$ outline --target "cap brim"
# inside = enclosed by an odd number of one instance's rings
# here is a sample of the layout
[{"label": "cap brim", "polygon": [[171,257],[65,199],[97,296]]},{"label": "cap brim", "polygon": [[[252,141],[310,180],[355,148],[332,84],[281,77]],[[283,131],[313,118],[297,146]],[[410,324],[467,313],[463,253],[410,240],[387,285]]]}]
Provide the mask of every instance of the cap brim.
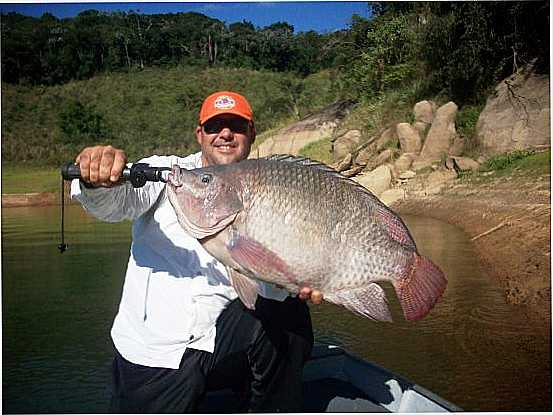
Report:
[{"label": "cap brim", "polygon": [[211,114],[200,121],[201,124],[203,124],[210,119],[220,115],[226,114],[230,114],[240,116],[240,117],[253,122],[253,118],[244,114],[243,112],[238,111],[231,109],[227,109],[229,110],[221,110]]}]

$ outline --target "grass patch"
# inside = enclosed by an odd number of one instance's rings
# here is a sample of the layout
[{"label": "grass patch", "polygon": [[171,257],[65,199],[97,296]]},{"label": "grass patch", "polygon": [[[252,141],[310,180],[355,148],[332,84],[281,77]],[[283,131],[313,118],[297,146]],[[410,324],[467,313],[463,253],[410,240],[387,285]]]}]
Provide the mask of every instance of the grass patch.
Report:
[{"label": "grass patch", "polygon": [[333,162],[331,137],[328,137],[311,143],[302,148],[299,152],[300,155],[327,164],[332,164]]},{"label": "grass patch", "polygon": [[480,114],[483,110],[483,106],[476,106],[469,105],[462,107],[459,111],[457,115],[456,122],[456,128],[459,133],[464,137],[470,139],[474,136],[476,129],[476,125],[478,121]]},{"label": "grass patch", "polygon": [[483,164],[480,170],[485,172],[494,171],[495,175],[502,176],[516,173],[537,174],[537,175],[550,173],[550,169],[551,161],[550,162],[551,151],[537,152],[530,150],[514,150],[516,151],[493,157]]},{"label": "grass patch", "polygon": [[57,192],[60,188],[60,170],[52,167],[44,168],[28,166],[27,167],[15,166],[2,166],[1,180],[2,178],[1,188],[2,194],[15,194],[41,192]]}]

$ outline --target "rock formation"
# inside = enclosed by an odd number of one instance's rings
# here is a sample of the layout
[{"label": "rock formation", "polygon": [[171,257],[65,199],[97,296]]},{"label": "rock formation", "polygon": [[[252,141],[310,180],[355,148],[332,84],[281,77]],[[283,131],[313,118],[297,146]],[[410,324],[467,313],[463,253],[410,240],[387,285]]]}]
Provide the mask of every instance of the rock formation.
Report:
[{"label": "rock formation", "polygon": [[493,95],[488,98],[486,105],[479,118],[476,128],[476,138],[485,152],[491,155],[499,154],[518,149],[523,149],[542,146],[550,146],[550,83],[548,75],[538,75],[532,72],[532,67],[527,67],[522,71],[509,77],[498,84]]}]

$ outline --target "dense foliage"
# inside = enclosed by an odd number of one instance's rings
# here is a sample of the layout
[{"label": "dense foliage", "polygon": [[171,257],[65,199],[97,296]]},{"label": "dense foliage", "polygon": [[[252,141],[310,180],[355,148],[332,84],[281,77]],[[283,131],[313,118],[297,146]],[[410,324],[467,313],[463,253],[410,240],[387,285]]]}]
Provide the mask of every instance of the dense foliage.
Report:
[{"label": "dense foliage", "polygon": [[335,36],[309,32],[294,34],[294,28],[287,23],[279,22],[263,28],[256,28],[247,21],[227,25],[220,21],[197,13],[160,14],[148,15],[132,12],[126,13],[122,12],[104,13],[89,9],[74,18],[59,19],[50,14],[44,14],[40,19],[12,13],[2,15],[2,66],[3,80],[12,83],[24,81],[29,83],[53,85],[76,79],[85,79],[104,71],[136,70],[154,66],[195,65],[202,67],[211,66],[226,66],[279,71],[294,71],[304,74],[310,74],[332,65],[337,53],[336,43],[329,39]]},{"label": "dense foliage", "polygon": [[367,34],[358,48],[359,65],[353,67],[352,76],[356,83],[363,86],[364,96],[369,98],[387,89],[396,89],[416,80],[419,84],[415,96],[442,94],[460,104],[480,101],[494,83],[534,61],[537,71],[549,72],[549,3],[545,1],[526,2],[404,2],[371,4],[374,18],[360,28]]}]

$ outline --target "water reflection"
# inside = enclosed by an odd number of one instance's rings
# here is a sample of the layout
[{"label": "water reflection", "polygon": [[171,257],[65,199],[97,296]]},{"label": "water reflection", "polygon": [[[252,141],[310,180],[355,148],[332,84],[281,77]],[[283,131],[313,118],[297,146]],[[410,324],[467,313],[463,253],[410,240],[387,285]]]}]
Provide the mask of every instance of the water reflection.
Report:
[{"label": "water reflection", "polygon": [[[77,412],[107,412],[109,369],[112,353],[109,331],[118,305],[130,243],[130,223],[112,224],[99,223],[88,216],[76,205],[68,209],[66,237],[69,248],[62,256],[57,250],[59,220],[57,207],[2,209],[3,369],[3,411],[12,413]],[[507,305],[497,284],[481,272],[466,236],[455,228],[431,219],[405,217],[422,254],[432,258],[448,275],[449,285],[442,300],[427,318],[415,324],[402,321],[401,311],[390,286],[386,287],[395,324],[374,323],[331,304],[311,307],[317,340],[341,345],[358,355],[399,373],[426,387],[467,410],[492,411],[551,410],[551,351],[550,337],[545,338],[520,316],[516,307]]]}]

